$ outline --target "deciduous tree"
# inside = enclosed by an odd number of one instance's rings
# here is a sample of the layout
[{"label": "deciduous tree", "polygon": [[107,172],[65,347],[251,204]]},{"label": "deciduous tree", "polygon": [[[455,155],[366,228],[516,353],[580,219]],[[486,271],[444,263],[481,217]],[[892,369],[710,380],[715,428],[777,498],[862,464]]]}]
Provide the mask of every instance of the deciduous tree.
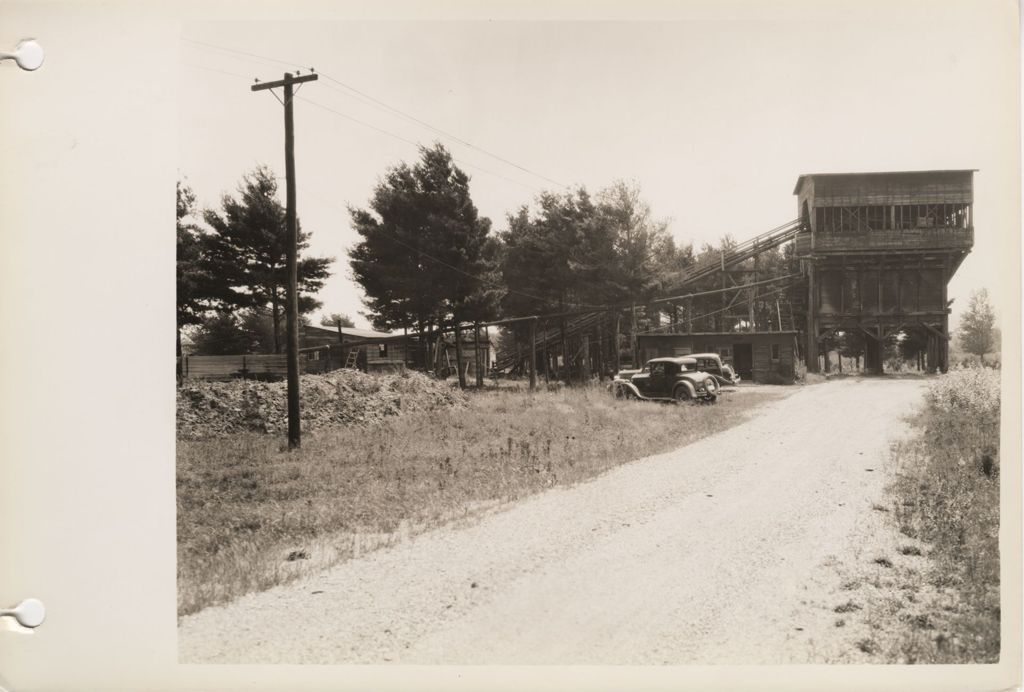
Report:
[{"label": "deciduous tree", "polygon": [[978,356],[984,363],[984,355],[993,351],[995,344],[995,314],[990,302],[987,289],[983,288],[971,293],[968,308],[960,320],[959,335],[961,347],[967,352]]},{"label": "deciduous tree", "polygon": [[346,314],[338,313],[332,313],[329,315],[322,315],[320,321],[320,326],[331,327],[335,327],[339,326],[347,328],[354,328],[355,324],[351,318]]}]

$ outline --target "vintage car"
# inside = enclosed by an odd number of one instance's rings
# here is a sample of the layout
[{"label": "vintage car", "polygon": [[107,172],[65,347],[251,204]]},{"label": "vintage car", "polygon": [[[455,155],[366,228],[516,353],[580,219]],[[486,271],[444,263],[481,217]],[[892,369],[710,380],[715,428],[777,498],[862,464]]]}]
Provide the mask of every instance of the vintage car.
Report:
[{"label": "vintage car", "polygon": [[624,370],[615,375],[612,384],[612,390],[616,397],[655,400],[693,401],[700,403],[712,403],[716,401],[720,390],[718,383],[713,375],[696,369],[692,358],[684,357],[663,357],[649,360],[641,370]]},{"label": "vintage car", "polygon": [[718,353],[700,353],[684,356],[693,360],[694,369],[709,373],[714,376],[720,386],[726,386],[738,384],[741,378],[733,369],[731,366],[723,362]]}]

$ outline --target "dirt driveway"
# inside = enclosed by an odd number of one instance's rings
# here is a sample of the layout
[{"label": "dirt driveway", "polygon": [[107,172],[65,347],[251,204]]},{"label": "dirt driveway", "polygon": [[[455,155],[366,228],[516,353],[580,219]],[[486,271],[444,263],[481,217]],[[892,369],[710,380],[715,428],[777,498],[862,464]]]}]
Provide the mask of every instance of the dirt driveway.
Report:
[{"label": "dirt driveway", "polygon": [[922,380],[848,379],[799,388],[746,423],[673,452],[627,464],[578,487],[550,490],[465,527],[449,527],[338,566],[322,574],[181,619],[178,656],[182,662],[369,663],[786,663],[837,660],[849,634],[834,625],[833,602],[841,603],[836,565],[866,554],[880,529],[873,503],[882,501],[889,440],[902,432],[901,416],[922,396]]}]

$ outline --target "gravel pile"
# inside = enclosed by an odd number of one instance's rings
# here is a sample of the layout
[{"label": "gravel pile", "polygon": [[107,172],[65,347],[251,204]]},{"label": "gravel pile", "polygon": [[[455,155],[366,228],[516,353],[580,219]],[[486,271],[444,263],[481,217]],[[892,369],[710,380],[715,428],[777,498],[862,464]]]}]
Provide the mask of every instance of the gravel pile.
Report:
[{"label": "gravel pile", "polygon": [[[325,374],[303,375],[300,381],[300,401],[303,431],[342,425],[380,422],[384,417],[412,411],[433,409],[446,406],[464,406],[465,396],[449,384],[416,372],[393,375],[370,375],[357,371],[345,369]],[[193,380],[184,382],[177,390],[177,436],[183,439],[201,439],[243,432],[279,433],[287,430],[286,383],[236,380],[221,383]]]}]

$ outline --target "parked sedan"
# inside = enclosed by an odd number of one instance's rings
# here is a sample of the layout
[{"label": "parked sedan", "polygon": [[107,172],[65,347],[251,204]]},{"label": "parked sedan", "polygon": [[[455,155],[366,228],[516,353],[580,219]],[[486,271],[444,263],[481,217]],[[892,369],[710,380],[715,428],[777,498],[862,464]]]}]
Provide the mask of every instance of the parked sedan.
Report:
[{"label": "parked sedan", "polygon": [[694,401],[701,403],[712,403],[716,401],[720,390],[718,382],[712,374],[696,369],[693,358],[683,357],[665,357],[649,360],[641,370],[625,370],[616,375],[612,383],[613,394],[617,397],[656,400]]},{"label": "parked sedan", "polygon": [[726,386],[738,384],[741,378],[733,369],[731,366],[723,362],[720,356],[716,353],[699,353],[697,354],[691,354],[685,357],[693,360],[693,367],[698,370],[709,373],[714,376],[720,386]]}]

